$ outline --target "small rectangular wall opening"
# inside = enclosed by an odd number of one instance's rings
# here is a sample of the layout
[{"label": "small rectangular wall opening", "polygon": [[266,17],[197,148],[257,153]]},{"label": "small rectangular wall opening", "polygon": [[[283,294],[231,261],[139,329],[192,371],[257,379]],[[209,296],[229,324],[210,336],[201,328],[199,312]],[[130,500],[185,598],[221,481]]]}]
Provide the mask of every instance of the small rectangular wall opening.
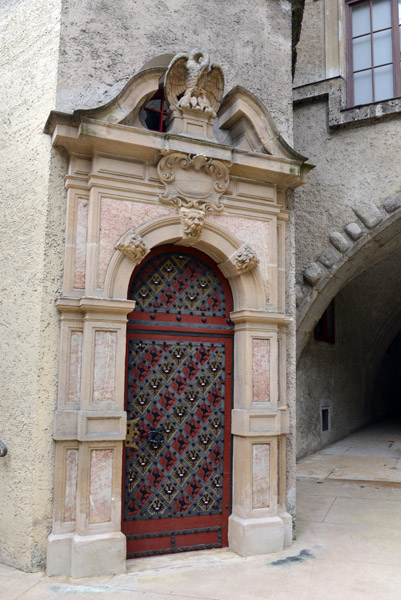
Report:
[{"label": "small rectangular wall opening", "polygon": [[329,431],[329,408],[322,408],[321,411],[321,428],[323,432],[328,431]]}]

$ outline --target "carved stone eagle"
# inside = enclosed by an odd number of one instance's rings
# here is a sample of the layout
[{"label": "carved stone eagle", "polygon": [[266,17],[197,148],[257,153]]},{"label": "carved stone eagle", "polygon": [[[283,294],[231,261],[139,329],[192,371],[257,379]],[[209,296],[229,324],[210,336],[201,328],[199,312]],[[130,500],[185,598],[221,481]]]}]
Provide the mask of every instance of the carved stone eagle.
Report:
[{"label": "carved stone eagle", "polygon": [[224,77],[221,67],[210,63],[209,53],[203,49],[196,49],[187,54],[179,54],[175,56],[170,64],[165,77],[165,91],[167,103],[171,111],[178,109],[197,112],[209,117],[215,117],[223,95],[224,85]]}]

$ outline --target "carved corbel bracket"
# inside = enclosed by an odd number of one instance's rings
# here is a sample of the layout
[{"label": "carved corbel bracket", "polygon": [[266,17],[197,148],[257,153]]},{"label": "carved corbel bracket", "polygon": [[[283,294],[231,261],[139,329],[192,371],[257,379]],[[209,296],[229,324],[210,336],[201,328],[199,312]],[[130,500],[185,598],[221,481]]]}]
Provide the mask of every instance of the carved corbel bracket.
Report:
[{"label": "carved corbel bracket", "polygon": [[122,236],[115,246],[116,249],[120,251],[128,258],[135,263],[138,263],[148,254],[149,250],[144,241],[139,234],[136,233],[134,229],[131,229]]},{"label": "carved corbel bracket", "polygon": [[165,193],[159,196],[160,203],[171,204],[179,208],[192,209],[207,212],[222,212],[224,206],[221,197],[227,190],[229,185],[229,168],[221,161],[209,158],[203,155],[192,155],[172,151],[162,157],[157,166],[159,179],[165,186]]}]

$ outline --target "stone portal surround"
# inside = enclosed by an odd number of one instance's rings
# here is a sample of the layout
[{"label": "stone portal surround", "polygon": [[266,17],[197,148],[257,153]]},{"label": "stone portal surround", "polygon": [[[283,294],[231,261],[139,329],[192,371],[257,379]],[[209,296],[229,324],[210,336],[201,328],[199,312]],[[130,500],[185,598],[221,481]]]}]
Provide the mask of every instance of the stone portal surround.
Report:
[{"label": "stone portal surround", "polygon": [[[292,541],[292,523],[286,511],[286,435],[289,429],[286,401],[286,334],[292,319],[285,311],[286,273],[286,190],[302,184],[308,169],[303,167],[305,159],[292,150],[279,135],[267,110],[248,92],[236,87],[223,101],[218,116],[227,131],[232,127],[241,149],[218,144],[196,114],[187,119],[187,124],[171,122],[170,136],[120,124],[140,106],[137,90],[144,84],[147,98],[158,87],[160,74],[151,71],[135,77],[117,101],[104,108],[71,117],[52,115],[47,126],[55,146],[63,146],[71,156],[67,178],[67,222],[63,295],[56,302],[61,315],[61,328],[58,405],[53,423],[56,446],[55,487],[53,530],[49,537],[47,571],[51,575],[66,574],[77,577],[124,572],[127,547],[121,529],[122,450],[126,432],[126,415],[124,411],[126,332],[127,315],[134,309],[134,302],[126,299],[129,282],[134,268],[151,249],[166,243],[195,247],[213,259],[231,286],[234,306],[231,318],[235,325],[234,346],[232,513],[229,520],[229,548],[243,555],[278,551]],[[190,136],[188,126],[195,127],[200,139]]]},{"label": "stone portal surround", "polygon": [[[61,316],[60,388],[59,407],[55,415],[56,465],[54,524],[48,543],[48,574],[70,573],[73,577],[120,572],[125,569],[125,536],[120,532],[122,461],[122,443],[126,434],[126,416],[124,406],[126,316],[134,307],[135,302],[116,298],[60,298],[57,303]],[[289,317],[264,311],[260,305],[265,303],[263,282],[254,259],[249,270],[237,267],[238,256],[243,257],[243,245],[232,235],[206,223],[202,235],[226,256],[218,266],[228,278],[233,291],[235,309],[231,316],[235,326],[234,408],[232,413],[233,453],[233,508],[229,523],[229,542],[232,549],[244,555],[276,551],[290,543],[292,535],[291,519],[285,510],[285,435],[288,431],[287,411],[278,407],[278,361],[285,366],[283,353],[278,357],[279,337],[282,351]],[[135,263],[119,248],[110,263],[107,278],[111,294],[127,288],[132,271],[141,258]],[[136,239],[146,249],[152,236],[168,242],[181,226],[180,217],[160,218],[139,228]],[[250,306],[253,302],[255,309],[240,309],[241,304]],[[203,247],[201,236],[197,247]]]}]

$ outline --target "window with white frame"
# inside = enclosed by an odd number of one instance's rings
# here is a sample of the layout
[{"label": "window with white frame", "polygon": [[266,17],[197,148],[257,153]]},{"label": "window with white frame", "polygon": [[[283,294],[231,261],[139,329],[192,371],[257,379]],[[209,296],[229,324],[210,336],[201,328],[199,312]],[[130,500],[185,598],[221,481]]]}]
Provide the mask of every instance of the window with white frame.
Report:
[{"label": "window with white frame", "polygon": [[345,0],[347,12],[347,31],[348,105],[353,106],[375,102],[401,96],[400,38],[401,28],[401,0]]}]

